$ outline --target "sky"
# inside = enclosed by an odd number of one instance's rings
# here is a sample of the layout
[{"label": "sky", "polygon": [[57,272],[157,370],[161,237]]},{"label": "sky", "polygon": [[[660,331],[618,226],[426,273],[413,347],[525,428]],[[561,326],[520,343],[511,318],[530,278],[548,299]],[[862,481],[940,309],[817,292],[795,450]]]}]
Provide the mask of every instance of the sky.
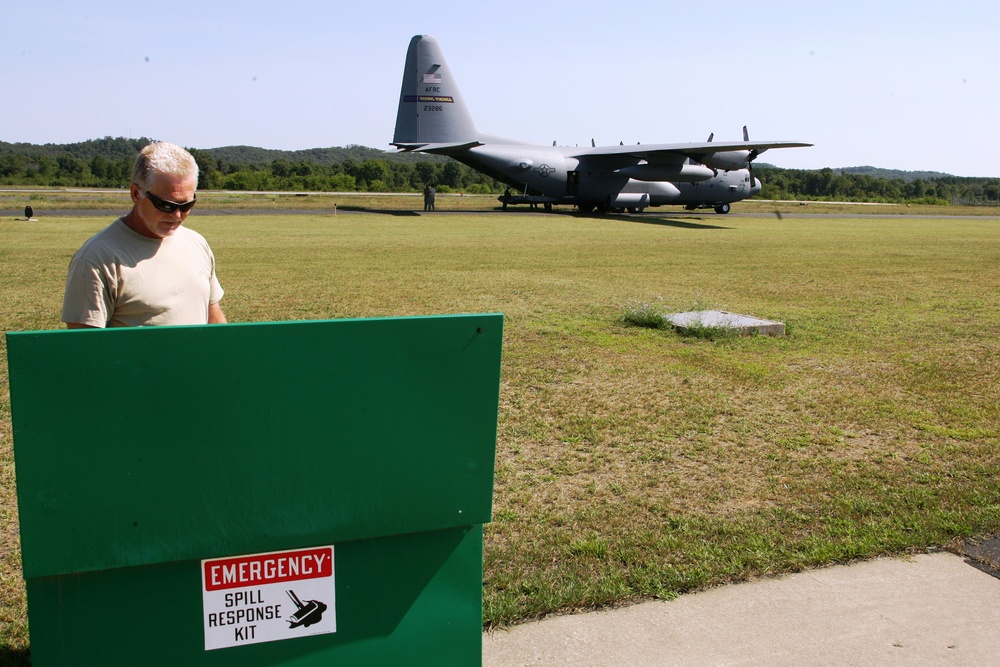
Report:
[{"label": "sky", "polygon": [[438,1],[336,0],[123,2],[119,1],[0,0],[6,36],[0,42],[0,87],[6,94],[0,109],[0,141],[62,144],[106,137],[147,137],[201,149],[235,145],[294,150],[355,144],[390,150],[406,49],[413,34],[435,35],[481,132],[548,145],[659,143],[741,139],[746,124],[752,140],[806,141],[815,147],[769,151],[759,160],[789,169],[862,166],[943,172],[961,176],[1000,177],[1000,4],[994,0],[790,2],[703,2],[575,0]]}]

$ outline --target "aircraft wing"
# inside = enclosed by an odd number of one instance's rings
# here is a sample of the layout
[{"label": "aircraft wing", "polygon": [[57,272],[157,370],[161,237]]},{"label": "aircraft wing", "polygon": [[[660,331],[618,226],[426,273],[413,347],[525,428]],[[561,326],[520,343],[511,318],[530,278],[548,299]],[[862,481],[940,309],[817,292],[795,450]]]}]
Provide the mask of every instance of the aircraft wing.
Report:
[{"label": "aircraft wing", "polygon": [[475,141],[450,143],[392,143],[391,145],[396,147],[403,152],[422,152],[446,155],[460,153],[485,144]]},{"label": "aircraft wing", "polygon": [[715,153],[735,151],[754,151],[758,154],[772,148],[788,148],[813,146],[808,143],[788,141],[780,141],[758,142],[734,142],[730,143],[718,142],[685,143],[675,144],[624,145],[580,149],[571,156],[580,158],[609,157],[632,157],[645,160],[651,163],[662,162],[675,162],[680,159],[691,158],[698,161],[700,157]]}]

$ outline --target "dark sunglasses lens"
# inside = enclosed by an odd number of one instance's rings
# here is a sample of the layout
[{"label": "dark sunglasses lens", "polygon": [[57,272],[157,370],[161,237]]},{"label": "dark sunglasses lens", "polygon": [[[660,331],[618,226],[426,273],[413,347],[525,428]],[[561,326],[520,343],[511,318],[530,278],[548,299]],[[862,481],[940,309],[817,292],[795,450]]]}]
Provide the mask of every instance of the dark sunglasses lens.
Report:
[{"label": "dark sunglasses lens", "polygon": [[162,199],[148,192],[146,194],[150,201],[156,209],[166,213],[172,213],[177,210],[184,212],[189,211],[196,203],[196,199],[180,204]]}]

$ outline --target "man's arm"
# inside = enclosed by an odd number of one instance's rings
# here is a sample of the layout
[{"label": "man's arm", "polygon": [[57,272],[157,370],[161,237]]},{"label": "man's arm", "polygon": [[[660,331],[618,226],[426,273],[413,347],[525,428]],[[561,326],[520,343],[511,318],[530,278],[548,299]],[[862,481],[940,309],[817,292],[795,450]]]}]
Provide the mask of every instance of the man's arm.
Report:
[{"label": "man's arm", "polygon": [[218,302],[209,305],[208,316],[208,324],[218,324],[227,323],[227,319],[222,310]]},{"label": "man's arm", "polygon": [[[208,324],[216,324],[227,323],[227,319],[222,310],[220,305],[218,303],[209,305],[208,320]],[[67,329],[75,329],[100,328],[90,325],[72,322],[65,322]]]},{"label": "man's arm", "polygon": [[114,308],[110,295],[113,291],[106,282],[107,276],[101,268],[86,261],[78,253],[71,261],[68,269],[61,315],[61,319],[69,329],[90,328],[101,328],[107,325],[108,315]]}]

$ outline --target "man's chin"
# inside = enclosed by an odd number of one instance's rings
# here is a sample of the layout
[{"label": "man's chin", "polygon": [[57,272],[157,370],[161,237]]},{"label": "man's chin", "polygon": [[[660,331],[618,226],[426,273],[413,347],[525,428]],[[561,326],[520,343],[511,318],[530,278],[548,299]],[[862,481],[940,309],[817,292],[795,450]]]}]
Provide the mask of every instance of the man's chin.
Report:
[{"label": "man's chin", "polygon": [[160,225],[155,230],[157,234],[161,238],[165,238],[174,235],[181,225],[174,225],[168,226]]}]

